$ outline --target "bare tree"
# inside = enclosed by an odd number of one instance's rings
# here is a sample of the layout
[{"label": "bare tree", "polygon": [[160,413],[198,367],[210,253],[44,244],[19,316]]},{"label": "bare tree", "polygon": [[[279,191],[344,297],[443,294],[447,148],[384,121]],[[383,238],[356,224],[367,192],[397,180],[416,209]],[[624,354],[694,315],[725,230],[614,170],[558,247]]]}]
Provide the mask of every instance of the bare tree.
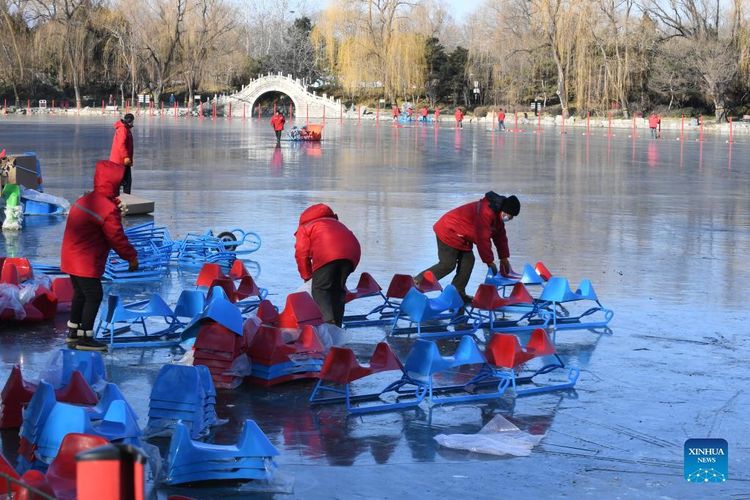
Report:
[{"label": "bare tree", "polygon": [[93,41],[90,30],[90,15],[94,9],[101,5],[101,0],[31,0],[37,22],[44,21],[56,23],[60,26],[62,37],[62,49],[67,67],[72,80],[77,107],[81,107],[82,102],[80,89],[85,80],[86,74],[86,66],[90,58]]},{"label": "bare tree", "polygon": [[223,45],[219,43],[236,25],[236,12],[222,0],[195,0],[185,14],[185,32],[182,37],[183,54],[182,63],[182,69],[188,93],[188,101],[192,107],[196,88],[200,86],[202,80],[205,65],[209,58],[216,57],[230,45]]},{"label": "bare tree", "polygon": [[149,80],[148,85],[154,96],[155,102],[159,102],[167,84],[180,69],[177,65],[182,37],[185,28],[184,23],[188,0],[122,0],[121,7],[133,31],[133,36],[136,44],[144,53],[144,67]]},{"label": "bare tree", "polygon": [[723,14],[720,1],[698,0],[670,0],[666,2],[655,0],[648,0],[647,11],[659,22],[663,41],[678,37],[686,40],[689,53],[690,70],[701,75],[701,90],[708,101],[713,105],[716,121],[721,120],[725,114],[726,98],[729,87],[739,68],[739,55],[736,44],[722,23]]},{"label": "bare tree", "polygon": [[27,48],[30,42],[28,34],[28,28],[23,17],[26,7],[26,2],[22,0],[0,0],[0,79],[7,81],[12,87],[14,96],[15,106],[19,106],[20,101],[19,94],[19,86],[24,83],[26,72]]}]

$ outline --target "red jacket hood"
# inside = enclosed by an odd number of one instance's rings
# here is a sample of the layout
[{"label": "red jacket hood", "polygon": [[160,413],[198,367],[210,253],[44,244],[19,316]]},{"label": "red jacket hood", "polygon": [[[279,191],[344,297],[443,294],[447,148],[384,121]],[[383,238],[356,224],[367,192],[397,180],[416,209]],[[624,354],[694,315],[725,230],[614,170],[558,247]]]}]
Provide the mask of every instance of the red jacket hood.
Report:
[{"label": "red jacket hood", "polygon": [[119,192],[119,187],[124,176],[125,169],[123,165],[107,160],[101,160],[96,163],[94,178],[94,191],[108,198],[115,198]]},{"label": "red jacket hood", "polygon": [[304,210],[300,216],[299,225],[301,226],[320,218],[333,218],[337,219],[337,216],[329,206],[321,203],[312,206]]},{"label": "red jacket hood", "polygon": [[131,129],[121,120],[119,120],[113,124],[113,127],[116,129],[122,128],[129,129]]}]

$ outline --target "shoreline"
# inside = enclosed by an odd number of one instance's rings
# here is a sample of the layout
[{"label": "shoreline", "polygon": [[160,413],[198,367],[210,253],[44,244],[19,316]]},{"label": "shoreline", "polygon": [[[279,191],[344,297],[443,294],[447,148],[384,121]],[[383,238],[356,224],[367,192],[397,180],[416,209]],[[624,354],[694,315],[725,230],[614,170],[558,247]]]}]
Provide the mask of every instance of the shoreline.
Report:
[{"label": "shoreline", "polygon": [[[5,118],[75,116],[116,118],[127,112],[134,113],[136,117],[159,118],[201,118],[197,111],[182,107],[163,109],[150,109],[146,108],[122,110],[116,107],[98,108],[84,107],[79,110],[75,108],[30,108],[21,108],[14,112],[0,113],[0,121]],[[605,129],[649,131],[648,118],[622,119],[592,118],[570,117],[563,121],[560,115],[543,115],[540,120],[538,117],[518,118],[517,125],[519,130],[533,130],[539,127],[574,128],[578,130],[587,128],[600,130]],[[750,135],[750,121],[739,121],[716,123],[704,116],[703,132],[713,135],[729,135],[731,130],[732,135]],[[662,118],[661,130],[678,131],[683,130],[687,133],[699,132],[701,128],[694,119],[685,117],[684,121],[680,118]],[[381,113],[378,118],[375,113],[359,114],[347,110],[340,116],[327,118],[326,121],[355,120],[379,121],[393,124],[392,116]],[[482,125],[497,132],[497,122],[493,113],[480,118],[466,114],[464,125]],[[218,112],[216,118],[232,120],[256,119],[252,116],[231,115]],[[454,126],[455,120],[452,113],[440,116],[439,122],[448,126]],[[505,121],[506,131],[511,133],[516,124],[515,116],[508,116]],[[396,122],[403,125],[420,124],[419,119],[408,122]],[[204,114],[203,119],[213,119],[210,114]],[[428,124],[434,122],[434,116],[430,115]],[[322,117],[311,117],[319,121]]]}]

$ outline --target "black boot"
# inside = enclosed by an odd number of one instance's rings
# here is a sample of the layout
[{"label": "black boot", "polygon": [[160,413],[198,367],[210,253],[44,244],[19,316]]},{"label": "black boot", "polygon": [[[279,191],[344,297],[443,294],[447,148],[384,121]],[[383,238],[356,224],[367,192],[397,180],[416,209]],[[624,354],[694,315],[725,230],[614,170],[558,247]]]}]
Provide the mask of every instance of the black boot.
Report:
[{"label": "black boot", "polygon": [[107,345],[94,339],[94,332],[89,330],[84,332],[79,330],[79,339],[75,347],[77,350],[88,351],[107,351]]},{"label": "black boot", "polygon": [[68,330],[68,334],[66,338],[66,343],[72,346],[76,344],[79,340],[79,325],[75,323],[68,321],[67,324]]}]

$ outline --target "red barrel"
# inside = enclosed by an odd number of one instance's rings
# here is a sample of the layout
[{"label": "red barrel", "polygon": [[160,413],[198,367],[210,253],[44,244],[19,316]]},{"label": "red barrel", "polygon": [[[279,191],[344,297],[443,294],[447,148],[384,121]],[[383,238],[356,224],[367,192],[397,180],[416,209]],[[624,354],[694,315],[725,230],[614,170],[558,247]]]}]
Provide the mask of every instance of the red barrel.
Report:
[{"label": "red barrel", "polygon": [[77,467],[77,499],[82,500],[144,500],[144,473],[145,455],[137,447],[121,444],[109,444],[80,453],[76,455]]}]

